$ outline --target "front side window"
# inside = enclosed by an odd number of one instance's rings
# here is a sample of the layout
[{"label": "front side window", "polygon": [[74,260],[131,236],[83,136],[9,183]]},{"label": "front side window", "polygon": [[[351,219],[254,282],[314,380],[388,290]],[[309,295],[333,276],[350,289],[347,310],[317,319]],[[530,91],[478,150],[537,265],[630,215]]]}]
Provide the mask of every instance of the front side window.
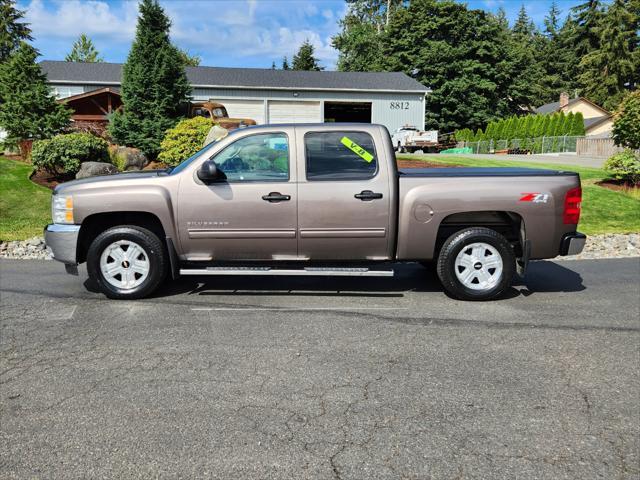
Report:
[{"label": "front side window", "polygon": [[289,156],[288,137],[283,133],[271,133],[251,135],[240,139],[229,145],[222,151],[212,158],[220,170],[225,173],[228,181],[286,181],[289,177]]},{"label": "front side window", "polygon": [[307,180],[356,180],[369,179],[375,176],[377,172],[377,161],[373,139],[370,135],[364,132],[336,131],[328,132],[310,132],[305,135],[305,143]]}]

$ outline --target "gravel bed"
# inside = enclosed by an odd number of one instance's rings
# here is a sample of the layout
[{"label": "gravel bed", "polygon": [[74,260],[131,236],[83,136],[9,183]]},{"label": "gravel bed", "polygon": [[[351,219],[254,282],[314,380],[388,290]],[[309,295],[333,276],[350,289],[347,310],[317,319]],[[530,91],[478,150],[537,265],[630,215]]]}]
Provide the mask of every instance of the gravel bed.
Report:
[{"label": "gravel bed", "polygon": [[[640,233],[632,234],[610,234],[589,236],[584,250],[580,255],[563,257],[557,257],[557,260],[573,260],[586,259],[609,258],[640,257]],[[52,259],[50,254],[45,248],[44,239],[40,237],[36,237],[23,241],[0,242],[0,258],[25,259]]]}]

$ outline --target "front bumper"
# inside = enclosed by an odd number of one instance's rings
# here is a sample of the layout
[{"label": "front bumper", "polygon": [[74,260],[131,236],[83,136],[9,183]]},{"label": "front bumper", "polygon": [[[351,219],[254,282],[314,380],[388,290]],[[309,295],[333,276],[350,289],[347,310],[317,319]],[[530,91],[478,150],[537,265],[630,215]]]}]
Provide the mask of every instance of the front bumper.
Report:
[{"label": "front bumper", "polygon": [[77,265],[77,259],[76,254],[80,225],[49,224],[44,230],[45,242],[46,246],[51,250],[54,259],[66,264]]},{"label": "front bumper", "polygon": [[583,234],[578,232],[574,232],[563,235],[561,244],[560,255],[564,256],[571,255],[576,255],[581,253],[585,245],[587,237]]}]

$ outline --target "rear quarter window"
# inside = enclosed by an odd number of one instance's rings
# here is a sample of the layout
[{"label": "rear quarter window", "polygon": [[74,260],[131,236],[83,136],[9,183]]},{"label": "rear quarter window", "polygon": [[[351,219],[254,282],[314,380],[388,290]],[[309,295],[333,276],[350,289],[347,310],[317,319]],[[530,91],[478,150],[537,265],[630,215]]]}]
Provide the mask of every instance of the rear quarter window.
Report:
[{"label": "rear quarter window", "polygon": [[308,132],[305,136],[306,178],[311,181],[334,180],[359,180],[372,178],[377,174],[378,164],[373,138],[367,133],[350,131],[331,131],[329,132]]}]

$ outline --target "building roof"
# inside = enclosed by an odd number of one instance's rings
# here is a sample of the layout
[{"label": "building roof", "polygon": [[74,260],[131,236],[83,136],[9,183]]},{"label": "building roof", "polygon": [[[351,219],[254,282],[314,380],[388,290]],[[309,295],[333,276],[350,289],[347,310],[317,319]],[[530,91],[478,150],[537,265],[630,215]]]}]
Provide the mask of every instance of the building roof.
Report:
[{"label": "building roof", "polygon": [[[559,110],[560,106],[560,101],[552,102],[551,103],[545,104],[535,109],[535,113],[540,114],[546,114],[555,112]],[[569,100],[568,105],[575,103],[581,99],[579,98],[574,98]]]},{"label": "building roof", "polygon": [[[329,90],[345,90],[349,91],[362,90],[375,91],[418,92],[427,93],[429,89],[404,73],[398,72],[355,72],[274,70],[270,69],[211,67],[199,66],[201,67],[186,67],[187,77],[193,87],[245,88],[268,89]],[[50,83],[71,83],[117,85],[121,83],[122,64],[112,63],[88,63],[44,60],[40,64]]]},{"label": "building roof", "polygon": [[605,116],[595,117],[584,119],[584,124],[585,130],[587,130],[592,127],[594,127],[598,125],[611,118],[611,115],[603,115]]},{"label": "building roof", "polygon": [[[545,104],[535,109],[535,113],[540,114],[546,114],[556,112],[560,110],[560,101]],[[606,115],[610,115],[610,112],[609,112],[600,106],[594,103],[583,97],[577,97],[569,100],[567,106],[569,106],[580,101],[583,101],[588,103],[600,110]]]}]

